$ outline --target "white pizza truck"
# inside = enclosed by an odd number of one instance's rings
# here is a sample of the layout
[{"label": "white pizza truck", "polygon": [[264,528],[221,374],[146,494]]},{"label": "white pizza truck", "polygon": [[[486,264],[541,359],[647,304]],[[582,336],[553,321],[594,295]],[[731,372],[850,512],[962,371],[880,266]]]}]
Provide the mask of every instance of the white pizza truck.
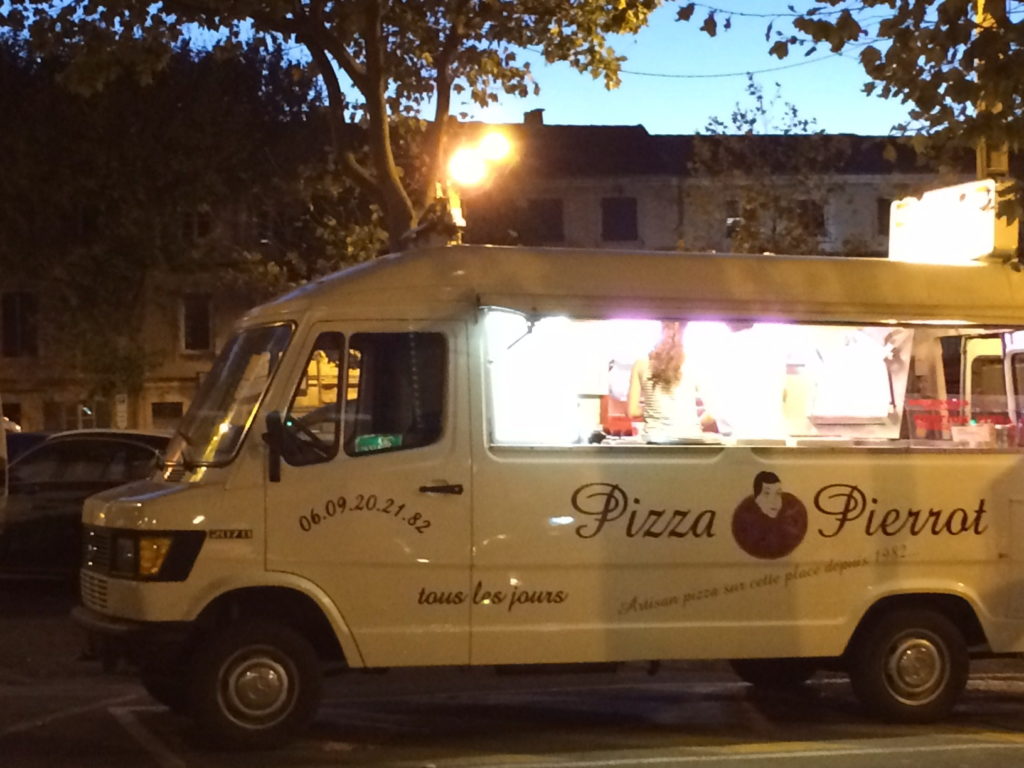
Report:
[{"label": "white pizza truck", "polygon": [[[794,685],[824,668],[846,670],[863,705],[887,720],[925,722],[948,715],[965,686],[970,658],[1021,654],[1024,644],[1024,276],[1006,264],[935,266],[886,260],[453,246],[392,255],[333,274],[250,311],[227,340],[182,423],[160,476],[93,497],[85,505],[80,621],[108,649],[134,658],[149,692],[224,742],[260,746],[292,739],[314,715],[324,671],[436,666],[583,664],[724,658],[754,686]],[[666,319],[683,325],[684,368],[714,426],[666,444],[649,444],[623,409],[631,364],[651,350]]]}]

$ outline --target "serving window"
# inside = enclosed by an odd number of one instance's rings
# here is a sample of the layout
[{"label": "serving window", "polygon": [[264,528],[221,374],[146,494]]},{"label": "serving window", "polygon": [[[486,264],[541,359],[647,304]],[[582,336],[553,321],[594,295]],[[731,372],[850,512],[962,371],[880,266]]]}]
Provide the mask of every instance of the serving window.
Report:
[{"label": "serving window", "polygon": [[[824,324],[682,319],[678,320],[531,318],[506,310],[488,310],[485,315],[491,442],[500,445],[641,445],[650,443],[807,445],[841,443],[938,448],[1016,448],[1024,374],[1024,332],[1012,329],[922,325]],[[644,375],[652,379],[652,353],[664,339],[666,324],[678,328],[682,351],[681,372],[670,400],[655,392],[654,384],[630,405],[630,391]],[[687,428],[664,437],[652,427],[651,408],[662,422],[668,409],[686,413]],[[641,415],[633,409],[642,398]]]}]

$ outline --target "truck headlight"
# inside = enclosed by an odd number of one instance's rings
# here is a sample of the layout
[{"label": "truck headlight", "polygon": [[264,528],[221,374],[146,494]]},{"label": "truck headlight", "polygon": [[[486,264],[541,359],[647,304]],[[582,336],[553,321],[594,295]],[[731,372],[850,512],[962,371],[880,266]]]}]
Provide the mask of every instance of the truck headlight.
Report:
[{"label": "truck headlight", "polygon": [[159,574],[170,549],[172,538],[168,536],[151,536],[140,536],[138,540],[138,575],[143,578],[155,577]]},{"label": "truck headlight", "polygon": [[[110,574],[118,577],[141,580],[180,581],[187,578],[205,538],[205,533],[199,531],[149,532],[92,528],[87,530],[84,554],[84,566],[92,570],[104,571],[108,569]],[[102,556],[105,546],[100,542],[91,541],[98,535],[109,540],[109,557],[105,564]]]}]

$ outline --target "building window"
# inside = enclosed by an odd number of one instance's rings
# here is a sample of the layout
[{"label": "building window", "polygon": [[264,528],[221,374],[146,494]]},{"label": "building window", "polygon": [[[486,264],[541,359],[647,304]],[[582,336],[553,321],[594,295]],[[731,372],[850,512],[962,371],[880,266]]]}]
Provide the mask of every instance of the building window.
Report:
[{"label": "building window", "polygon": [[801,199],[796,201],[796,208],[799,220],[806,231],[810,234],[821,236],[826,234],[824,208],[820,201],[808,199]]},{"label": "building window", "polygon": [[183,350],[190,352],[210,351],[212,347],[212,331],[210,299],[209,295],[203,294],[186,294],[182,299],[182,328]]},{"label": "building window", "polygon": [[169,401],[165,402],[153,402],[151,405],[151,414],[152,428],[160,430],[170,430],[175,428],[179,423],[183,415],[183,403],[179,401]]},{"label": "building window", "polygon": [[68,403],[53,401],[44,402],[43,407],[44,431],[57,431],[98,428],[112,428],[112,411],[110,402],[104,399],[97,399],[90,401]]},{"label": "building window", "polygon": [[563,201],[557,198],[529,199],[526,204],[525,219],[521,228],[523,244],[528,245],[539,245],[564,242]]},{"label": "building window", "polygon": [[276,240],[278,227],[276,213],[270,208],[266,206],[260,206],[251,210],[249,217],[250,234],[257,245],[270,245]]},{"label": "building window", "polygon": [[602,240],[609,242],[634,241],[638,240],[638,215],[636,197],[613,197],[611,198],[603,198],[601,202],[602,226]]},{"label": "building window", "polygon": [[2,355],[6,357],[34,357],[38,355],[37,321],[38,317],[38,301],[36,295],[26,292],[12,292],[2,294]]},{"label": "building window", "polygon": [[184,241],[188,243],[196,242],[209,237],[212,232],[212,217],[209,210],[202,208],[185,211],[181,214],[182,235]]},{"label": "building window", "polygon": [[742,226],[743,220],[740,214],[740,205],[738,200],[734,199],[729,199],[725,201],[725,237],[729,239],[733,238]]},{"label": "building window", "polygon": [[891,206],[893,199],[880,197],[876,199],[877,211],[877,235],[888,236],[890,227],[890,218]]}]

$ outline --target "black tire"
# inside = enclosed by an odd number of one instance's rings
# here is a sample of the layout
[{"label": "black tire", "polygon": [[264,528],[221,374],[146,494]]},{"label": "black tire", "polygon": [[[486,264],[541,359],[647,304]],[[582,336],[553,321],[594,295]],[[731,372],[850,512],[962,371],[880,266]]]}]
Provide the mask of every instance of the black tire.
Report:
[{"label": "black tire", "polygon": [[188,710],[188,679],[181,670],[173,668],[167,669],[148,668],[144,667],[140,674],[140,682],[148,694],[159,703],[165,705],[173,712],[177,714],[186,714]]},{"label": "black tire", "polygon": [[739,659],[730,661],[730,665],[737,676],[744,681],[760,689],[769,690],[776,690],[799,687],[808,681],[818,671],[818,664],[814,659],[804,658],[772,658],[770,659]]},{"label": "black tire", "polygon": [[858,698],[869,711],[888,721],[906,723],[927,723],[943,718],[950,713],[966,684],[969,668],[967,646],[962,633],[948,618],[938,612],[927,610],[909,610],[885,614],[871,624],[854,643],[849,671],[853,690]]},{"label": "black tire", "polygon": [[188,700],[190,713],[203,735],[216,745],[234,748],[259,749],[281,746],[296,738],[311,721],[319,704],[322,673],[317,655],[309,642],[291,628],[262,622],[247,622],[226,626],[200,642],[197,648],[189,681]]}]

